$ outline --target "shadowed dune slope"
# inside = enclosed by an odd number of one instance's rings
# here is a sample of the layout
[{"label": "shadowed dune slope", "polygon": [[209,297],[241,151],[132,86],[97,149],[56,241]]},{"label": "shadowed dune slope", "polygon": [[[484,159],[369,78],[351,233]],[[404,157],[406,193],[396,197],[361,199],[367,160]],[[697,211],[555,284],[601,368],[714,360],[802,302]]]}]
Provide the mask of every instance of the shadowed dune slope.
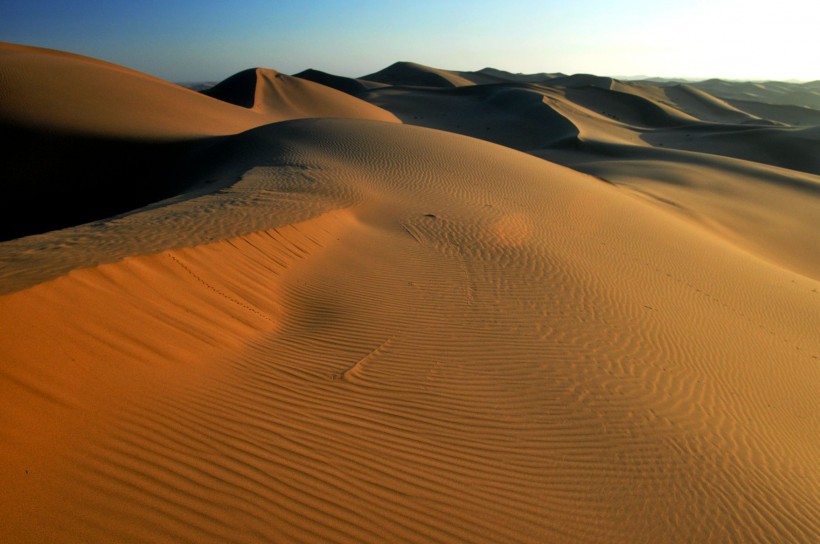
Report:
[{"label": "shadowed dune slope", "polygon": [[[349,94],[356,95],[367,89],[396,85],[408,86],[459,87],[474,85],[487,85],[507,83],[540,83],[556,77],[567,77],[562,74],[549,74],[545,73],[533,74],[512,73],[492,68],[486,68],[476,71],[452,71],[436,69],[413,63],[397,63],[384,71],[376,72],[387,81],[380,83],[363,79],[357,79],[338,76],[312,69],[305,70],[294,76],[310,80],[340,90]],[[410,83],[394,83],[394,81],[410,81]],[[442,81],[438,76],[442,76],[447,82]]]},{"label": "shadowed dune slope", "polygon": [[609,89],[613,92],[633,95],[649,103],[653,107],[662,109],[671,117],[677,118],[678,122],[704,121],[710,123],[743,123],[752,122],[759,123],[764,122],[757,117],[739,110],[725,101],[713,96],[706,92],[688,85],[682,84],[667,86],[654,85],[640,82],[625,82],[614,79]]},{"label": "shadowed dune slope", "polygon": [[482,76],[495,78],[500,81],[524,83],[542,83],[550,79],[562,77],[568,77],[564,74],[560,73],[539,73],[533,74],[513,73],[489,67],[487,67],[476,72],[472,72],[475,76],[482,75]]},{"label": "shadowed dune slope", "polygon": [[820,86],[817,81],[804,83],[778,82],[774,81],[758,82],[749,82],[727,81],[719,79],[711,79],[699,82],[691,83],[691,85],[724,99],[749,100],[778,105],[793,105],[812,108],[820,111]]},{"label": "shadowed dune slope", "polygon": [[266,116],[217,101],[170,83],[118,66],[62,52],[7,44],[0,44],[0,131],[5,147],[0,159],[4,196],[0,201],[0,215],[17,219],[2,222],[0,239],[7,239],[76,224],[120,213],[172,195],[186,188],[186,181],[177,169],[180,160],[208,144],[208,137],[239,132],[271,121]]},{"label": "shadowed dune slope", "polygon": [[382,70],[372,74],[364,76],[360,79],[398,86],[439,87],[449,88],[473,85],[473,82],[455,72],[434,68],[411,62],[397,62]]},{"label": "shadowed dune slope", "polygon": [[[493,85],[477,85],[452,89],[425,89],[389,86],[361,93],[361,98],[394,113],[406,123],[456,132],[522,150],[531,150],[567,145],[577,140],[622,143],[645,146],[649,138],[642,137],[659,129],[684,129],[704,127],[705,123],[683,111],[666,99],[662,89],[656,89],[658,98],[641,88],[623,85],[625,90],[604,90],[596,87],[570,88],[508,83]],[[728,130],[721,125],[712,127],[714,131]]]},{"label": "shadowed dune slope", "polygon": [[753,115],[691,86],[667,87],[613,80],[601,82],[607,89],[583,84],[575,87],[508,83],[433,90],[404,87],[386,87],[365,92],[360,97],[396,114],[406,123],[463,134],[521,150],[637,190],[671,212],[681,215],[755,255],[814,279],[820,277],[816,248],[820,242],[815,217],[820,216],[820,204],[817,197],[820,135],[816,126],[783,126],[784,121],[812,125],[811,109],[758,104]]},{"label": "shadowed dune slope", "polygon": [[820,125],[820,110],[805,107],[790,105],[776,105],[753,101],[728,99],[726,102],[741,110],[745,111],[757,117],[790,125],[798,126],[805,125]]},{"label": "shadowed dune slope", "polygon": [[[673,125],[676,121],[664,110],[645,99],[624,93],[609,93],[595,88],[579,89],[568,89],[538,85],[509,83],[494,85],[477,85],[452,89],[425,89],[405,87],[387,87],[370,90],[360,97],[396,114],[406,123],[449,131],[482,139],[521,150],[572,146],[581,141],[598,141],[646,146],[650,145],[640,137],[646,129],[626,122],[631,113],[644,120],[649,119],[664,126]],[[594,102],[595,95],[600,91],[607,100],[604,105]]]},{"label": "shadowed dune slope", "polygon": [[[13,268],[43,247],[54,247],[47,260],[76,260],[71,272],[46,282],[19,286],[0,297],[0,360],[0,540],[12,542],[245,542],[278,541],[386,542],[813,542],[820,531],[820,477],[817,472],[820,352],[817,282],[759,260],[700,228],[609,184],[508,148],[421,127],[357,120],[300,120],[268,125],[228,138],[216,147],[210,178],[245,173],[232,189],[112,220],[101,233],[79,227],[0,245],[0,254]],[[79,269],[88,246],[105,264]]]},{"label": "shadowed dune slope", "polygon": [[102,219],[142,207],[166,198],[187,192],[193,188],[187,167],[197,161],[212,143],[211,139],[176,141],[135,140],[128,138],[98,137],[18,128],[0,127],[0,135],[6,140],[4,152],[0,157],[3,197],[0,201],[0,213],[5,219],[0,226],[0,240],[8,240]]},{"label": "shadowed dune slope", "polygon": [[240,72],[202,93],[214,98],[262,113],[279,121],[290,119],[321,117],[370,119],[391,122],[399,122],[393,115],[372,105],[322,84],[317,84],[311,81],[285,75],[270,69],[256,68]]},{"label": "shadowed dune slope", "polygon": [[579,130],[571,121],[548,104],[544,93],[521,85],[478,85],[453,89],[413,89],[388,87],[371,90],[361,95],[363,99],[393,113],[405,123],[459,133],[520,150],[534,149],[570,143],[576,140]]},{"label": "shadowed dune slope", "polygon": [[570,88],[576,88],[593,87],[606,90],[611,90],[617,81],[613,78],[588,74],[575,74],[571,75],[558,76],[542,82],[544,84],[554,86],[558,86]]},{"label": "shadowed dune slope", "polygon": [[626,124],[637,127],[646,128],[671,127],[697,123],[698,119],[675,108],[635,92],[626,92],[595,87],[570,88],[566,89],[565,96],[571,102]]},{"label": "shadowed dune slope", "polygon": [[296,117],[356,117],[398,122],[392,114],[328,88],[263,70],[256,90],[261,101],[257,109],[246,109],[122,67],[68,53],[0,43],[0,133],[6,146],[0,159],[4,196],[0,201],[0,215],[17,217],[16,221],[4,221],[0,231],[0,241],[96,220],[134,209],[190,190],[190,170],[201,159],[217,136],[241,132],[260,125]]},{"label": "shadowed dune slope", "polygon": [[646,132],[641,138],[654,145],[701,152],[732,157],[817,175],[820,174],[820,126],[802,127],[777,127],[733,125],[690,127]]},{"label": "shadowed dune slope", "polygon": [[347,77],[339,76],[313,69],[308,69],[293,75],[297,77],[327,86],[354,96],[368,89],[386,86],[385,84]]},{"label": "shadowed dune slope", "polygon": [[692,86],[682,84],[664,89],[667,97],[679,108],[700,120],[719,123],[739,123],[759,121],[758,117],[738,109],[726,102]]},{"label": "shadowed dune slope", "polygon": [[573,151],[557,150],[540,150],[533,154],[636,191],[667,210],[707,228],[716,234],[761,258],[814,279],[820,279],[820,254],[816,250],[820,241],[820,232],[812,226],[820,214],[820,176],[711,154],[668,149],[605,144],[589,144]]},{"label": "shadowed dune slope", "polygon": [[69,53],[11,44],[0,44],[0,70],[4,74],[0,81],[0,127],[11,126],[73,134],[119,138],[169,140],[237,133],[271,121],[259,114],[217,101],[185,88],[123,67]]}]

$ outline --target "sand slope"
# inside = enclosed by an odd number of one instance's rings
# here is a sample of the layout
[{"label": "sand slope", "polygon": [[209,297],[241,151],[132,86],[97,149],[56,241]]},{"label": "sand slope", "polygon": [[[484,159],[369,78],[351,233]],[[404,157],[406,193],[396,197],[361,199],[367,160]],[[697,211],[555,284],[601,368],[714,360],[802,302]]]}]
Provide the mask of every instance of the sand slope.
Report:
[{"label": "sand slope", "polygon": [[308,69],[293,75],[296,77],[314,82],[339,90],[348,94],[355,95],[367,89],[381,87],[387,85],[380,83],[365,80],[339,76],[313,69]]},{"label": "sand slope", "polygon": [[86,57],[51,50],[0,43],[0,66],[5,76],[0,82],[0,123],[77,134],[140,138],[187,138],[237,133],[260,125],[291,118],[316,117],[358,117],[390,121],[396,121],[390,114],[322,86],[315,86],[271,70],[259,69],[241,73],[206,92],[211,95],[249,95],[250,106],[240,100],[237,107],[228,100],[215,101],[205,95],[132,70]]},{"label": "sand slope", "polygon": [[579,133],[579,127],[549,104],[545,93],[527,86],[512,85],[482,85],[449,89],[419,89],[411,91],[389,87],[369,90],[361,95],[366,100],[394,113],[405,123],[463,134],[520,150],[537,149],[575,140]]},{"label": "sand slope", "polygon": [[[59,203],[75,221],[89,200],[125,194],[123,214],[0,243],[0,542],[601,542],[816,542],[820,533],[820,400],[820,262],[817,257],[820,179],[813,174],[728,156],[769,149],[768,162],[810,163],[815,127],[767,126],[709,95],[620,82],[559,86],[525,82],[478,83],[459,73],[400,64],[401,72],[438,85],[367,87],[357,94],[375,106],[317,84],[262,69],[241,73],[221,84],[219,101],[118,67],[55,52],[3,46],[0,60],[15,69],[0,84],[12,98],[0,128],[15,136],[15,152],[5,156],[7,206],[21,206],[26,168],[73,165],[62,177],[36,172],[27,206],[37,218]],[[65,100],[40,107],[23,95],[35,82],[58,95],[50,69],[64,76]],[[115,106],[132,85],[148,113]],[[104,116],[80,101],[97,82],[110,93],[97,98]],[[136,208],[146,184],[158,197]],[[314,115],[366,117],[355,119],[288,119]],[[203,112],[203,124],[173,112]],[[70,162],[50,166],[56,149]]]},{"label": "sand slope", "polygon": [[[445,89],[386,87],[364,91],[359,96],[398,115],[403,122],[472,136],[517,149],[580,170],[647,195],[669,211],[705,227],[751,253],[812,278],[820,277],[816,248],[820,242],[820,236],[813,225],[820,212],[818,147],[820,136],[809,109],[759,104],[753,115],[691,86],[668,87],[581,75],[549,80],[544,84],[508,83]],[[783,124],[788,120],[801,126]]]},{"label": "sand slope", "polygon": [[213,135],[237,133],[270,121],[264,116],[212,99],[170,83],[121,67],[75,55],[37,48],[0,44],[0,97],[0,133],[4,141],[4,152],[0,158],[4,195],[0,203],[0,212],[6,217],[15,214],[17,221],[5,221],[0,229],[0,240],[59,228],[120,213],[178,193],[187,187],[176,168],[180,158],[201,148]]},{"label": "sand slope", "polygon": [[0,214],[6,217],[13,213],[19,220],[5,222],[0,229],[0,240],[38,233],[108,217],[183,193],[192,188],[186,165],[206,155],[215,138],[285,119],[322,116],[363,118],[397,122],[394,116],[369,104],[327,88],[263,71],[259,87],[260,105],[255,109],[245,109],[123,67],[68,53],[0,43],[0,131],[5,147],[0,162],[5,199],[0,200]]},{"label": "sand slope", "polygon": [[820,125],[820,110],[797,106],[789,105],[773,105],[760,102],[745,100],[726,100],[726,102],[731,104],[735,107],[758,117],[763,118],[785,124],[797,126],[804,125]]},{"label": "sand slope", "polygon": [[643,138],[655,145],[702,152],[738,158],[816,175],[820,174],[820,155],[816,152],[820,143],[820,127],[717,126],[719,127],[700,127],[684,130],[659,130],[644,134]]},{"label": "sand slope", "polygon": [[693,116],[702,120],[720,123],[740,123],[757,121],[759,118],[748,113],[740,110],[725,101],[710,95],[704,91],[688,85],[678,85],[664,89],[666,96],[670,99],[681,109]]},{"label": "sand slope", "polygon": [[472,81],[455,72],[434,68],[411,62],[398,62],[373,74],[365,75],[360,79],[392,85],[427,87],[441,87],[448,88],[474,85]]},{"label": "sand slope", "polygon": [[473,73],[495,78],[500,81],[508,82],[531,83],[542,83],[547,80],[559,77],[566,77],[566,75],[561,73],[537,73],[533,74],[513,73],[489,67],[487,67]]},{"label": "sand slope", "polygon": [[0,43],[0,68],[5,75],[0,81],[0,124],[86,135],[96,135],[117,137],[175,139],[235,133],[269,122],[260,115],[212,99],[174,84],[125,68],[86,57],[51,50]]},{"label": "sand slope", "polygon": [[[354,120],[305,120],[269,125],[238,136],[223,159],[256,161],[230,199],[234,214],[204,213],[198,223],[224,240],[145,255],[129,233],[139,214],[109,223],[104,248],[129,247],[134,257],[86,269],[0,297],[3,331],[2,428],[2,535],[8,541],[166,541],[507,542],[810,541],[817,535],[820,501],[817,471],[818,283],[756,259],[704,231],[591,177],[491,144],[421,128]],[[259,228],[255,194],[275,194],[265,228]],[[188,214],[196,199],[168,207],[167,216]]]},{"label": "sand slope", "polygon": [[300,78],[291,77],[270,69],[256,68],[240,72],[202,93],[204,94],[264,114],[274,121],[303,118],[324,117],[371,119],[389,122],[397,122],[396,118],[390,113],[340,91]]},{"label": "sand slope", "polygon": [[672,213],[709,229],[716,234],[761,258],[814,279],[820,279],[820,255],[816,250],[820,235],[814,228],[809,227],[820,212],[820,177],[725,157],[666,149],[644,148],[597,144],[578,152],[569,153],[559,150],[546,150],[533,153],[548,160],[559,160],[575,169],[636,191]]},{"label": "sand slope", "polygon": [[749,100],[778,105],[794,105],[812,108],[816,110],[820,108],[820,83],[816,81],[803,83],[777,82],[773,81],[761,82],[739,82],[716,79],[705,80],[691,84],[707,92],[725,99]]}]

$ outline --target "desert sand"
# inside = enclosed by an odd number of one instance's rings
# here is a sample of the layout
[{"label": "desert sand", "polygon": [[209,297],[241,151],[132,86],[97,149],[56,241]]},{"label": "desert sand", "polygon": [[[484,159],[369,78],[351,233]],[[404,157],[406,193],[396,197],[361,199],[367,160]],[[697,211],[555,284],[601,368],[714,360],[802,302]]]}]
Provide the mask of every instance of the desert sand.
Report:
[{"label": "desert sand", "polygon": [[817,127],[787,123],[801,111],[771,103],[750,108],[692,87],[670,88],[590,76],[539,75],[506,79],[502,71],[455,72],[403,62],[359,80],[307,70],[299,79],[267,69],[245,70],[203,95],[114,65],[53,51],[4,44],[0,49],[0,131],[20,137],[3,162],[6,208],[24,211],[31,219],[5,229],[0,251],[0,531],[1,542],[816,542],[820,534],[820,254]]}]

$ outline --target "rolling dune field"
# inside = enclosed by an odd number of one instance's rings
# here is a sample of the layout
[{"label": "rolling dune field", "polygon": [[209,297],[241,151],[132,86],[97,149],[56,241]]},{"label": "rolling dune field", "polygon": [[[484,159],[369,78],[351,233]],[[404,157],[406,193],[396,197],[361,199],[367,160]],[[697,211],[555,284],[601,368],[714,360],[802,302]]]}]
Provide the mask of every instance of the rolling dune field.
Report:
[{"label": "rolling dune field", "polygon": [[[356,81],[310,70],[302,74],[339,88],[261,68],[243,71],[202,94],[116,66],[56,51],[4,45],[0,49],[0,131],[27,135],[4,160],[6,207],[28,213],[28,222],[6,227],[0,262],[0,542],[816,542],[820,536],[820,259],[820,178],[816,161],[817,129],[759,115],[786,106],[744,107],[696,89],[672,89],[586,76],[540,75],[531,81],[504,79],[504,71],[454,72],[404,62]],[[43,168],[27,167],[26,158],[39,157]],[[126,159],[154,169],[122,167]]]}]

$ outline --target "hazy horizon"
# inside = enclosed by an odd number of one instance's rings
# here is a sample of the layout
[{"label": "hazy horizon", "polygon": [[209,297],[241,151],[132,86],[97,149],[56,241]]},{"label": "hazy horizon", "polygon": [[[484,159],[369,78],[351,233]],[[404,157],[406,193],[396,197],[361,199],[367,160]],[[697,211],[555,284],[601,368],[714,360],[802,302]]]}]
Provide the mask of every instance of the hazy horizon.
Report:
[{"label": "hazy horizon", "polygon": [[407,4],[366,0],[352,4],[328,0],[304,3],[289,1],[273,3],[257,0],[231,4],[183,0],[124,6],[98,0],[79,0],[69,7],[55,0],[32,2],[9,0],[0,5],[0,41],[57,49],[98,58],[174,81],[217,81],[248,67],[264,66],[290,74],[311,68],[345,76],[359,77],[404,60],[446,69],[474,71],[488,66],[516,73],[555,72],[631,77],[639,76],[695,80],[715,78],[748,81],[772,80],[805,82],[820,79],[820,69],[801,52],[820,50],[820,36],[812,30],[814,6],[806,0],[785,0],[775,10],[734,0],[680,2],[628,0],[615,7],[601,0],[585,0],[568,5],[558,2],[476,2],[467,6],[453,1]]}]

